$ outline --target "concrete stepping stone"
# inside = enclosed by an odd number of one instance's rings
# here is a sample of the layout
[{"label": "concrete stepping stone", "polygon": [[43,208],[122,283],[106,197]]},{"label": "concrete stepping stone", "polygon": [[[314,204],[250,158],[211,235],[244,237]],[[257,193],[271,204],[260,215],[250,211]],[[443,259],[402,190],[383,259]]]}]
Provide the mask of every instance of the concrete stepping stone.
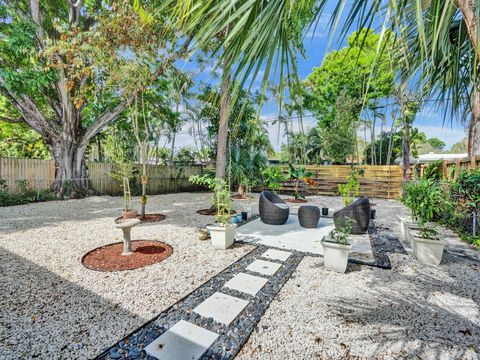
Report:
[{"label": "concrete stepping stone", "polygon": [[245,293],[254,296],[258,293],[268,281],[268,279],[261,277],[251,275],[244,273],[240,273],[236,275],[224,285],[225,287]]},{"label": "concrete stepping stone", "polygon": [[183,320],[181,320],[143,349],[149,355],[162,360],[170,360],[187,359],[192,360],[199,359],[205,352],[215,341],[220,335]]},{"label": "concrete stepping stone", "polygon": [[246,269],[250,271],[259,273],[265,275],[270,276],[274,275],[277,270],[282,266],[282,264],[261,260],[255,260],[249,265],[248,265]]},{"label": "concrete stepping stone", "polygon": [[193,310],[193,311],[206,318],[212,318],[216,321],[224,324],[228,326],[240,313],[248,304],[249,302],[245,300],[218,292],[217,292],[205,300]]},{"label": "concrete stepping stone", "polygon": [[273,260],[275,260],[282,261],[282,262],[287,260],[291,254],[291,252],[283,251],[274,249],[270,249],[261,255],[261,257],[266,258]]}]

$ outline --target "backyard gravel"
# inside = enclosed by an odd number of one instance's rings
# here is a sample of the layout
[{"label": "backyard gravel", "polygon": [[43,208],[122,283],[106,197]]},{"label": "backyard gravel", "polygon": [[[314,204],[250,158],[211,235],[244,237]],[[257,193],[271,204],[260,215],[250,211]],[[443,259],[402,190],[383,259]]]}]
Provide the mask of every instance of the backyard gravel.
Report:
[{"label": "backyard gravel", "polygon": [[[338,274],[325,270],[322,257],[305,257],[291,278],[273,301],[248,341],[236,359],[408,359],[480,359],[480,263],[445,252],[441,266],[435,267],[422,266],[408,254],[389,254],[392,270],[387,270],[349,263],[346,274]],[[394,215],[405,216],[409,212],[398,202],[378,200],[376,225],[399,237],[399,225]],[[339,198],[318,198],[312,202],[321,204],[330,201],[338,203]]]},{"label": "backyard gravel", "polygon": [[25,359],[35,357],[45,359],[73,359],[93,357],[183,297],[252,249],[254,247],[244,245],[225,251],[214,250],[209,243],[197,240],[197,228],[213,222],[213,217],[197,215],[194,211],[210,206],[209,194],[188,193],[148,197],[147,212],[161,212],[167,216],[166,220],[155,224],[142,224],[132,229],[132,239],[160,240],[173,247],[173,254],[163,262],[137,270],[109,273],[104,273],[86,269],[81,265],[81,259],[84,254],[97,247],[122,240],[122,231],[113,227],[113,220],[121,213],[122,199],[111,197],[91,197],[87,199],[41,203],[0,209],[0,359]]},{"label": "backyard gravel", "polygon": [[[25,359],[32,358],[65,359],[92,358],[170,306],[252,250],[252,246],[241,244],[228,251],[213,250],[209,243],[197,240],[197,228],[212,222],[214,217],[197,215],[195,211],[209,206],[209,194],[184,193],[148,197],[147,211],[167,214],[166,220],[156,224],[142,224],[132,230],[132,239],[161,240],[173,247],[173,254],[163,262],[137,270],[112,273],[105,273],[88,270],[81,265],[81,257],[93,248],[122,240],[121,231],[113,227],[113,219],[121,213],[122,198],[94,197],[81,200],[43,203],[0,209],[0,359]],[[480,263],[447,254],[439,267],[420,266],[409,254],[390,254],[392,271],[350,263],[346,274],[335,274],[324,269],[322,258],[306,256],[275,298],[237,358],[242,359],[310,359],[314,358],[393,359],[404,358],[439,359],[478,359],[480,346]],[[375,223],[385,232],[398,235],[398,224],[394,215],[405,216],[409,212],[397,202],[375,199],[378,218]],[[310,204],[339,208],[342,204],[340,198],[314,197]],[[242,202],[236,200],[236,211],[241,210]]]}]

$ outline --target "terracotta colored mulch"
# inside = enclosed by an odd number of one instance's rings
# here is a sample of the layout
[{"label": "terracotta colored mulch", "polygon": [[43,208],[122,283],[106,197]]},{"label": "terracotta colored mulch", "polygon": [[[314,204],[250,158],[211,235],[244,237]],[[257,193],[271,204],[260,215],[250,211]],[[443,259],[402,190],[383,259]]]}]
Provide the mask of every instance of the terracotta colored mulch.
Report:
[{"label": "terracotta colored mulch", "polygon": [[[141,214],[137,214],[137,219],[140,219],[142,223],[150,223],[159,222],[165,220],[166,216],[162,214],[145,214],[145,218],[143,219],[141,218]],[[119,217],[115,219],[115,222],[120,222],[118,221],[122,220],[122,217]]]},{"label": "terracotta colored mulch", "polygon": [[[216,209],[213,209],[213,211],[210,207],[209,209],[202,209],[197,211],[198,214],[203,215],[213,216],[217,214],[217,213]],[[231,212],[232,215],[237,213],[233,210]]]},{"label": "terracotta colored mulch", "polygon": [[133,240],[132,245],[133,255],[122,255],[123,247],[123,242],[111,244],[97,248],[87,253],[82,259],[82,264],[88,269],[106,272],[110,272],[136,269],[151,265],[162,261],[172,254],[173,250],[169,245],[159,241],[143,240]]},{"label": "terracotta colored mulch", "polygon": [[305,199],[297,199],[293,198],[292,199],[288,199],[284,200],[287,202],[294,203],[306,203],[309,201]]}]

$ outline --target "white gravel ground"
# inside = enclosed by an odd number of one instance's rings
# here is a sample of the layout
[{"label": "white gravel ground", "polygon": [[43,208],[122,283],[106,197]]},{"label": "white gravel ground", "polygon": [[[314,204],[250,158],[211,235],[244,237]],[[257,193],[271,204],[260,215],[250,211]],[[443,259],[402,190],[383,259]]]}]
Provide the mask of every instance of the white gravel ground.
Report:
[{"label": "white gravel ground", "polygon": [[[322,258],[306,257],[272,303],[237,359],[252,359],[455,359],[480,359],[480,264],[450,255],[445,256],[441,265],[437,267],[427,267],[420,265],[409,255],[392,254],[390,258],[392,263],[392,271],[350,264],[346,274],[338,274],[325,270]],[[377,224],[390,227],[395,233],[400,233],[394,214],[405,215],[409,212],[398,202],[376,200],[378,216]],[[317,197],[312,203],[323,204],[330,199]],[[330,198],[336,205],[339,198]]]},{"label": "white gravel ground", "polygon": [[[252,249],[245,244],[224,252],[213,250],[208,242],[201,242],[196,239],[196,229],[212,221],[211,217],[196,215],[195,210],[209,206],[209,194],[184,193],[149,197],[148,211],[166,213],[167,219],[159,224],[138,226],[133,231],[133,238],[160,240],[170,244],[174,250],[173,255],[161,263],[138,270],[115,273],[100,273],[83,268],[80,262],[83,255],[93,248],[121,240],[121,232],[112,226],[112,220],[121,212],[122,198],[96,197],[80,200],[36,204],[0,209],[0,359],[25,359],[33,357],[53,359],[91,358],[169,306]],[[325,271],[322,258],[306,257],[272,304],[239,356],[240,359],[383,358],[451,359],[456,358],[477,359],[480,346],[480,265],[450,256],[440,267],[422,267],[408,255],[392,255],[393,270],[384,270],[363,266],[349,266],[348,274],[337,274]],[[396,202],[377,200],[378,224],[396,227],[393,214],[404,215],[408,212]],[[341,198],[315,197],[311,202],[320,206],[341,207]]]},{"label": "white gravel ground", "polygon": [[103,273],[85,269],[81,264],[81,257],[92,248],[122,240],[122,232],[112,226],[113,219],[121,212],[122,198],[94,197],[81,200],[41,203],[0,209],[0,359],[24,359],[35,357],[46,359],[68,359],[91,358],[159,313],[251,250],[251,246],[239,246],[227,251],[214,251],[209,243],[197,241],[196,228],[214,221],[212,217],[197,215],[196,210],[210,206],[209,194],[192,194],[182,193],[150,197],[147,206],[147,212],[160,212],[167,215],[167,219],[157,224],[140,225],[132,230],[133,239],[148,239],[164,241],[173,247],[173,254],[163,262],[137,270],[113,273]]}]

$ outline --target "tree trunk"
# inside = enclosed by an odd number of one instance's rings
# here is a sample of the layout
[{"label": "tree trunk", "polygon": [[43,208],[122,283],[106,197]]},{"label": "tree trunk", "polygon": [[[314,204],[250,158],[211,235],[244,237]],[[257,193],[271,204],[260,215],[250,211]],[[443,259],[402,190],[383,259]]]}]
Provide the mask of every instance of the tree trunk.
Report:
[{"label": "tree trunk", "polygon": [[227,149],[228,131],[228,127],[230,108],[230,101],[231,99],[229,91],[230,81],[230,74],[224,74],[221,86],[220,120],[219,125],[217,141],[216,171],[216,178],[225,178],[227,162]]},{"label": "tree trunk", "polygon": [[477,89],[472,95],[472,111],[471,118],[468,130],[468,155],[471,157],[480,155],[480,93]]},{"label": "tree trunk", "polygon": [[172,136],[171,148],[170,161],[170,165],[173,165],[173,162],[175,147],[176,133],[174,132]]},{"label": "tree trunk", "polygon": [[97,158],[98,162],[102,162],[103,160],[102,147],[100,135],[99,137],[98,135],[96,139],[97,143]]},{"label": "tree trunk", "polygon": [[50,149],[56,164],[56,170],[55,181],[53,188],[59,197],[74,197],[87,195],[88,184],[84,154],[86,149],[86,145],[79,146],[76,141],[68,138],[63,137],[60,141],[49,144]]},{"label": "tree trunk", "polygon": [[404,113],[403,122],[403,143],[402,147],[403,153],[403,165],[402,169],[403,177],[403,181],[407,181],[411,180],[410,159],[410,125],[407,117]]},{"label": "tree trunk", "polygon": [[[470,0],[456,0],[456,3],[463,15],[471,43],[476,55],[475,57],[474,68],[478,66],[478,53],[480,50],[480,34],[478,14],[478,1]],[[473,88],[473,92],[471,102],[471,108],[472,114],[468,131],[468,152],[469,156],[480,155],[480,93],[479,84],[474,81]]]}]

